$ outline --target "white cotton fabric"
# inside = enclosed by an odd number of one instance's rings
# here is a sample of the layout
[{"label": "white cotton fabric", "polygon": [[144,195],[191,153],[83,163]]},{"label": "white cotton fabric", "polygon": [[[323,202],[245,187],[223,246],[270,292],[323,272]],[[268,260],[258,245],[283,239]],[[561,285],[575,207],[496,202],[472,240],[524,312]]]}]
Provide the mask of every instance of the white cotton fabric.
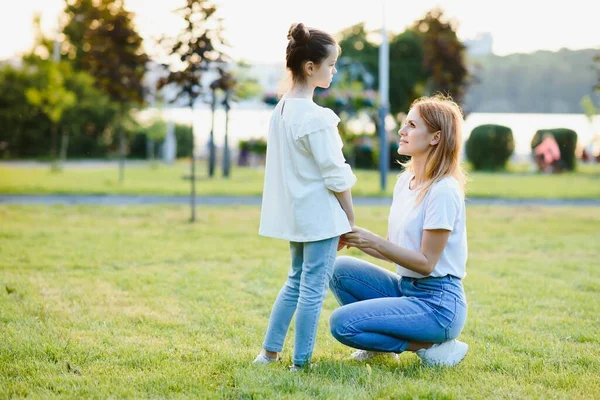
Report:
[{"label": "white cotton fabric", "polygon": [[267,145],[266,163],[259,232],[260,235],[298,242],[308,242],[322,240],[350,232],[351,228],[346,215],[333,192],[342,192],[352,187],[357,181],[342,153],[342,142],[336,127],[340,120],[332,110],[317,105],[311,99],[288,98],[284,96],[276,106],[271,117]]},{"label": "white cotton fabric", "polygon": [[[421,252],[421,244],[424,230],[442,229],[451,231],[448,242],[441,255],[439,260],[430,276],[437,277],[451,275],[463,279],[466,275],[467,249],[467,241],[466,218],[464,196],[456,179],[452,177],[446,177],[432,186],[421,204],[416,205],[417,190],[410,190],[409,185],[410,180],[415,176],[407,171],[400,176],[395,186],[388,222],[388,232],[390,242],[413,251]],[[405,277],[422,278],[422,275],[396,264],[398,274]]]}]

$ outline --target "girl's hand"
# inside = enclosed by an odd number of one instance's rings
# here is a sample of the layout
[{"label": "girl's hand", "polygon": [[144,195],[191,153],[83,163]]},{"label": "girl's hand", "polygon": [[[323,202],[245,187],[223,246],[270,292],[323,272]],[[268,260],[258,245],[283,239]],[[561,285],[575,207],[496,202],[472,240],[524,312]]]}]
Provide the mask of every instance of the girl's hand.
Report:
[{"label": "girl's hand", "polygon": [[359,226],[354,226],[352,232],[347,233],[342,236],[343,242],[348,246],[355,247],[360,249],[369,248],[373,248],[377,240],[378,236],[375,234],[363,228],[357,227]]}]

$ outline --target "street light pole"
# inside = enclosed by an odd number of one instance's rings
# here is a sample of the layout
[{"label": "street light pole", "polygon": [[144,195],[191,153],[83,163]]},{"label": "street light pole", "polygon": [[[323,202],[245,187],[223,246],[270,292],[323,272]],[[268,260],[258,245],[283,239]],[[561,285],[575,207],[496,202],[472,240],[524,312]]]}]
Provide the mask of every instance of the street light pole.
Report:
[{"label": "street light pole", "polygon": [[379,94],[380,98],[379,113],[379,124],[380,154],[379,160],[380,178],[380,187],[381,191],[385,191],[386,187],[386,181],[389,164],[388,160],[389,152],[387,141],[387,133],[385,125],[385,119],[388,114],[389,104],[389,45],[385,19],[386,19],[386,4],[387,0],[382,0],[382,27],[381,31],[382,41],[379,50]]}]

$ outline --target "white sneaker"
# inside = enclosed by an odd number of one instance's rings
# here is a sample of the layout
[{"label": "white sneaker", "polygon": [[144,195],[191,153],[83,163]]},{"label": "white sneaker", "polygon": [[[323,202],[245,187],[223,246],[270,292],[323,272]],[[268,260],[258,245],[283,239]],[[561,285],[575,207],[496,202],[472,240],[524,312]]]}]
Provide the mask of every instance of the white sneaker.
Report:
[{"label": "white sneaker", "polygon": [[351,354],[350,358],[357,361],[363,361],[371,359],[374,357],[382,355],[383,356],[389,356],[393,358],[394,360],[398,360],[398,356],[396,353],[380,352],[371,351],[363,350],[358,350]]},{"label": "white sneaker", "polygon": [[439,344],[435,344],[431,347],[427,349],[419,349],[416,353],[421,359],[424,364],[428,366],[456,366],[467,354],[469,347],[467,344],[457,340],[451,340]]},{"label": "white sneaker", "polygon": [[279,358],[271,358],[265,355],[262,352],[254,359],[253,364],[267,364],[279,361]]}]

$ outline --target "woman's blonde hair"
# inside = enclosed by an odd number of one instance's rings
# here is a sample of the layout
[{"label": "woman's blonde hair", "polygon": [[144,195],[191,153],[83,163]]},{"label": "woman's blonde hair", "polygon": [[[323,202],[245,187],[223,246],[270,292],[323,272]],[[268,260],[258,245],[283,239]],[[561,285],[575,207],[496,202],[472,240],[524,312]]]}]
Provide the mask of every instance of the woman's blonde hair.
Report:
[{"label": "woman's blonde hair", "polygon": [[[453,101],[451,97],[439,94],[428,97],[422,97],[414,101],[410,108],[416,108],[428,127],[430,132],[440,131],[440,139],[427,156],[425,171],[425,184],[419,190],[417,197],[417,204],[421,203],[433,185],[448,176],[453,176],[458,182],[463,193],[465,193],[466,175],[461,166],[460,159],[463,142],[462,138],[463,116],[461,108]],[[405,172],[415,172],[411,160],[401,165],[405,166]]]}]

